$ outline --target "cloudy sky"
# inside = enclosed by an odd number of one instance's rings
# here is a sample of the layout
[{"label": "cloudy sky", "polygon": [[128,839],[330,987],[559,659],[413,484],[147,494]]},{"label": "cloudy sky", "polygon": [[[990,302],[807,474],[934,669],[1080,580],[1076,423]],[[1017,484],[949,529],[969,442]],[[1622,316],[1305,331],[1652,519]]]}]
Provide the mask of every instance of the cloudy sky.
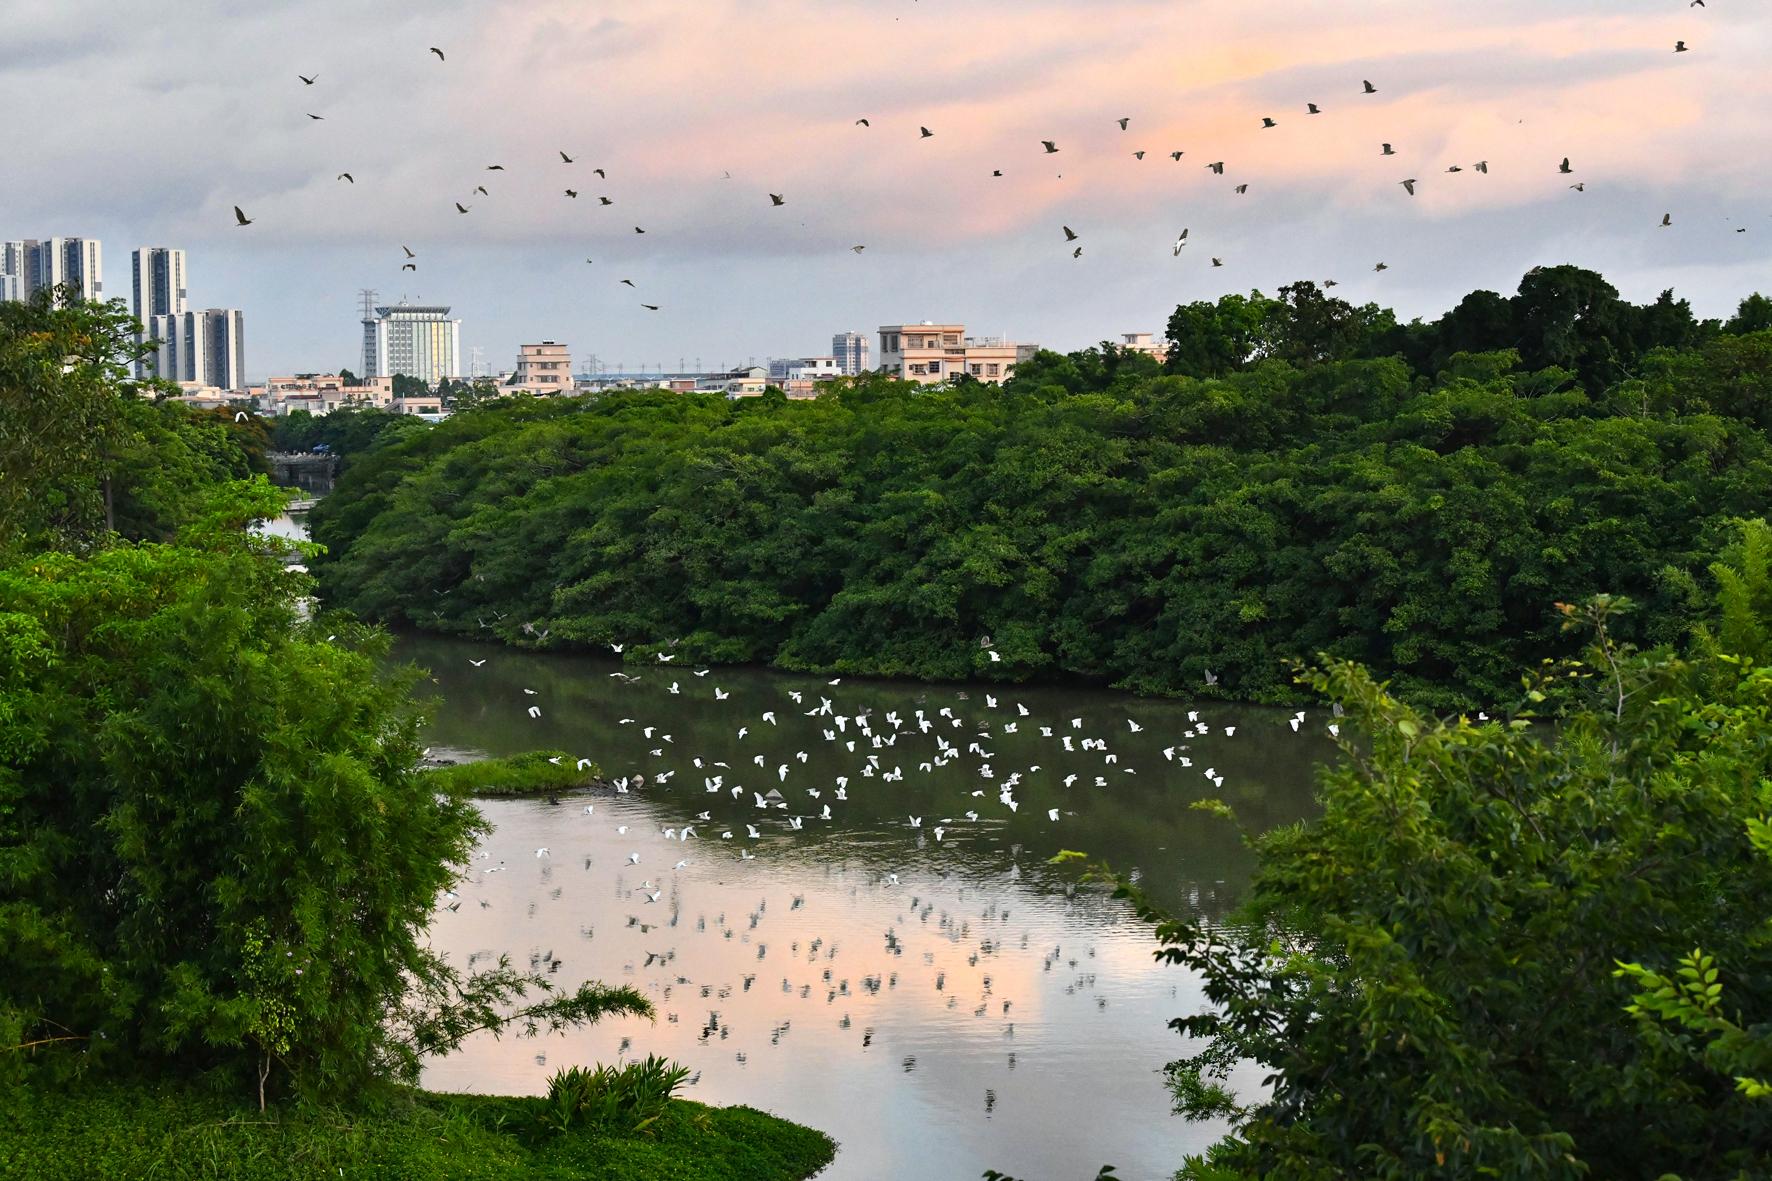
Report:
[{"label": "cloudy sky", "polygon": [[[629,369],[827,352],[832,332],[928,318],[1063,349],[1162,325],[1176,303],[1306,278],[1340,280],[1340,294],[1432,317],[1473,287],[1511,291],[1529,266],[1570,261],[1600,270],[1633,299],[1673,287],[1705,315],[1725,315],[1747,291],[1772,288],[1772,154],[1765,150],[1772,95],[1772,5],[1756,0],[1172,0],[429,0],[421,5],[369,0],[6,0],[0,74],[6,167],[0,237],[97,236],[105,243],[107,293],[127,296],[131,246],[185,247],[194,304],[246,310],[249,377],[356,363],[358,289],[452,305],[489,369],[509,368],[519,342],[548,338]],[[402,272],[402,243],[417,253],[417,272]],[[1191,244],[1176,258],[1169,246],[1184,226]],[[236,202],[256,224],[233,227]]]}]

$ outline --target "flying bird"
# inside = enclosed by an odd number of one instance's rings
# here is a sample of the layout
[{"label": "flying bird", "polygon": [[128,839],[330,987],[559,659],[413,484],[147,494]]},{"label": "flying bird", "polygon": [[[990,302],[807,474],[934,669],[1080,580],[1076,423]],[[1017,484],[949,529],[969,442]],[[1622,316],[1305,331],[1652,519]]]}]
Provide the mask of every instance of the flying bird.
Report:
[{"label": "flying bird", "polygon": [[1048,140],[1041,140],[1043,147],[1046,154],[1052,154],[1058,152],[1059,150],[1054,141]]},{"label": "flying bird", "polygon": [[597,168],[592,171],[600,178],[607,179],[605,170],[601,168]]},{"label": "flying bird", "polygon": [[247,218],[241,208],[237,205],[233,207],[238,227],[243,227],[252,224],[252,219]]},{"label": "flying bird", "polygon": [[611,198],[607,196],[599,196],[600,205],[607,206],[614,204]]},{"label": "flying bird", "polygon": [[558,151],[563,163],[569,164],[574,163],[574,159],[563,151]]},{"label": "flying bird", "polygon": [[416,271],[416,264],[409,262],[402,265],[402,270]]},{"label": "flying bird", "polygon": [[1143,150],[1138,150],[1133,153],[1134,157],[1139,160],[1142,160],[1147,153]]},{"label": "flying bird", "polygon": [[[1082,247],[1078,246],[1073,251],[1073,259],[1080,258],[1082,251]],[[991,655],[995,656],[995,652]]]},{"label": "flying bird", "polygon": [[1172,256],[1178,257],[1184,247],[1187,243],[1188,229],[1184,228],[1178,236],[1172,248]]},{"label": "flying bird", "polygon": [[655,311],[660,310],[660,305],[654,305],[642,303],[640,306],[648,310]]},{"label": "flying bird", "polygon": [[1307,113],[1311,115],[1316,115],[1322,113],[1316,103],[1307,102]]},{"label": "flying bird", "polygon": [[1664,228],[1671,226],[1671,213],[1665,213],[1659,225]]},{"label": "flying bird", "polygon": [[925,126],[920,126],[920,138],[928,138],[933,136],[933,132]]},{"label": "flying bird", "polygon": [[1376,93],[1376,88],[1370,80],[1363,80],[1363,93],[1368,94]]},{"label": "flying bird", "polygon": [[476,186],[475,190],[478,194],[489,196],[489,193],[484,186]]},{"label": "flying bird", "polygon": [[1249,186],[1246,182],[1235,185],[1234,192],[1240,195],[1245,194],[1248,190]]},{"label": "flying bird", "polygon": [[994,177],[1001,177],[1004,175],[1000,169],[994,169],[991,174]]},{"label": "flying bird", "polygon": [[635,286],[631,279],[623,278],[619,282],[634,288]]},{"label": "flying bird", "polygon": [[1463,171],[1462,166],[1454,165],[1448,167],[1445,171],[1448,173],[1458,173]]},{"label": "flying bird", "polygon": [[851,250],[855,253],[860,254],[867,248],[862,244],[851,246]]},{"label": "flying bird", "polygon": [[1169,154],[1171,159],[1178,162],[1185,153],[1182,151],[1174,151]]},{"label": "flying bird", "polygon": [[298,78],[306,85],[313,85],[317,79],[317,75],[311,77],[298,74]]},{"label": "flying bird", "polygon": [[1080,236],[1067,226],[1061,226],[1066,241],[1075,241]]},{"label": "flying bird", "polygon": [[1399,182],[1409,195],[1414,196],[1416,180],[1415,178],[1410,178]]},{"label": "flying bird", "polygon": [[1472,167],[1476,171],[1483,174],[1488,174],[1488,160],[1477,161]]},{"label": "flying bird", "polygon": [[1382,272],[1388,269],[1388,264],[1379,261],[1374,268],[1374,272]]},{"label": "flying bird", "polygon": [[491,171],[502,171],[506,168],[500,164],[493,164],[495,165],[486,166],[486,170]]},{"label": "flying bird", "polygon": [[576,199],[579,195],[577,190],[567,189],[563,191],[567,197]]},{"label": "flying bird", "polygon": [[1390,142],[1381,144],[1381,155],[1386,156],[1391,156],[1396,154]]},{"label": "flying bird", "polygon": [[444,53],[440,48],[432,47],[428,50],[437,56],[440,61],[446,61]]},{"label": "flying bird", "polygon": [[313,113],[308,113],[307,116],[310,120],[319,121],[323,121],[324,117]]},{"label": "flying bird", "polygon": [[637,234],[643,234],[647,232],[642,227],[635,226],[633,231]]},{"label": "flying bird", "polygon": [[772,207],[780,207],[785,203],[783,195],[771,193],[769,196],[771,201]]},{"label": "flying bird", "polygon": [[338,175],[337,180],[344,180],[350,183],[354,184],[354,177],[349,172],[345,172]]},{"label": "flying bird", "polygon": [[1569,157],[1564,157],[1559,166],[1559,173],[1564,174],[1572,174],[1572,169]]},{"label": "flying bird", "polygon": [[1673,52],[1680,53],[1688,52],[1688,48],[1684,40],[1677,40]]},{"label": "flying bird", "polygon": [[458,212],[458,213],[465,214],[469,212],[469,208],[456,201],[455,206]]},{"label": "flying bird", "polygon": [[407,258],[411,259],[416,257],[415,253],[410,250],[408,246],[402,245],[402,248]]},{"label": "flying bird", "polygon": [[1221,267],[1224,265],[1222,259],[1218,257],[1213,257],[1210,264],[1214,267]]},{"label": "flying bird", "polygon": [[1129,122],[1129,117],[1122,117],[1117,120],[1120,128],[1123,131],[1127,130]]},{"label": "flying bird", "polygon": [[1220,161],[1210,163],[1205,166],[1217,175],[1223,175],[1224,171],[1224,161]]},{"label": "flying bird", "polygon": [[1276,122],[1271,117],[1262,117],[1262,125],[1264,129],[1270,129],[1277,126]]},{"label": "flying bird", "polygon": [[867,127],[872,127],[870,122],[866,117],[855,120],[855,125]]},{"label": "flying bird", "polygon": [[1579,192],[1585,191],[1585,182],[1578,182],[1568,187]]}]

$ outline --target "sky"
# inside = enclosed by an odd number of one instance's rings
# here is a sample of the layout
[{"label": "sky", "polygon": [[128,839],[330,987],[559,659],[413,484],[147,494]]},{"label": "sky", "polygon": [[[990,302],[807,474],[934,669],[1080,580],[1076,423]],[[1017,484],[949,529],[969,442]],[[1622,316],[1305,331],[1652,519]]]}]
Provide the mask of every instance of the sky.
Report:
[{"label": "sky", "polygon": [[1596,269],[1636,301],[1671,287],[1701,315],[1726,316],[1746,293],[1772,287],[1772,154],[1764,150],[1772,97],[1772,5],[1752,0],[1108,0],[428,0],[423,5],[361,0],[6,0],[0,74],[4,176],[0,237],[90,236],[104,241],[106,294],[128,297],[131,247],[184,247],[192,304],[244,309],[248,378],[356,365],[360,291],[451,306],[487,371],[511,368],[519,343],[552,339],[609,369],[705,367],[829,352],[832,333],[928,319],[1063,350],[1163,327],[1176,304],[1306,279],[1337,279],[1340,296],[1431,319],[1477,287],[1511,293],[1529,267],[1568,262]]}]

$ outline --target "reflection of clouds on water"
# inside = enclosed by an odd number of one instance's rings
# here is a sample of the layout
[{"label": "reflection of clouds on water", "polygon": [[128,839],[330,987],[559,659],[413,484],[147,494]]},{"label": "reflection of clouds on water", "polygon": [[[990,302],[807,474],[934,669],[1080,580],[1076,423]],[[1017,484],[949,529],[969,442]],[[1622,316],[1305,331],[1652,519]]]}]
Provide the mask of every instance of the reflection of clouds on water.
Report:
[{"label": "reflection of clouds on water", "polygon": [[1173,1119],[1157,1071],[1181,1049],[1165,1021],[1200,1006],[1188,976],[1152,962],[1153,941],[1124,906],[1047,861],[1060,848],[1077,848],[1133,870],[1164,904],[1215,919],[1233,902],[1248,865],[1233,829],[1188,807],[1208,794],[1230,799],[1254,828],[1294,819],[1309,810],[1308,764],[1333,749],[1316,732],[1292,733],[1282,712],[1197,706],[1067,690],[854,683],[736,669],[634,668],[582,657],[539,656],[426,637],[403,648],[434,672],[442,697],[430,740],[504,753],[549,746],[597,759],[613,779],[645,775],[648,787],[543,801],[494,801],[482,805],[497,829],[473,864],[457,910],[440,912],[432,937],[457,960],[533,962],[568,986],[588,977],[642,987],[659,1008],[657,1022],[624,1020],[536,1045],[480,1040],[427,1073],[433,1087],[536,1093],[559,1065],[665,1053],[700,1073],[692,1098],[759,1105],[829,1131],[845,1145],[830,1177],[977,1176],[988,1166],[1051,1177],[1086,1176],[1110,1161],[1126,1176],[1165,1175],[1213,1134]]}]

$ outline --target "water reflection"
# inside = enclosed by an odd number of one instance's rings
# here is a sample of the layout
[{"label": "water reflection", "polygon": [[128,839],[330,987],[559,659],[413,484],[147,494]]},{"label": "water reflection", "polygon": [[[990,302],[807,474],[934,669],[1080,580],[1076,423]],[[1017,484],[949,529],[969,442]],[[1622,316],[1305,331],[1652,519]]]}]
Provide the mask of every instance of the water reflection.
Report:
[{"label": "water reflection", "polygon": [[635,983],[656,1001],[657,1023],[625,1019],[566,1037],[530,1042],[480,1040],[427,1072],[427,1084],[444,1088],[533,1094],[559,1065],[663,1053],[699,1072],[691,1096],[713,1103],[747,1102],[827,1130],[844,1144],[829,1178],[976,1177],[986,1166],[1062,1181],[1112,1161],[1127,1178],[1164,1176],[1217,1131],[1175,1120],[1155,1072],[1178,1048],[1164,1022],[1199,1005],[1185,974],[1152,965],[1150,936],[1116,903],[1045,864],[1059,848],[1081,849],[1138,872],[1157,899],[1191,913],[1222,916],[1248,873],[1248,856],[1230,826],[1187,807],[1207,795],[1228,799],[1254,827],[1290,822],[1310,812],[1309,765],[1334,752],[1318,715],[1293,728],[1285,712],[1161,702],[1079,690],[894,685],[762,672],[620,665],[584,657],[540,656],[437,638],[408,638],[400,653],[432,669],[438,698],[433,741],[503,753],[550,746],[598,760],[612,778],[644,775],[648,786],[545,801],[489,801],[483,808],[496,826],[453,909],[441,912],[432,939],[460,961],[509,955],[571,982],[586,978]]}]

